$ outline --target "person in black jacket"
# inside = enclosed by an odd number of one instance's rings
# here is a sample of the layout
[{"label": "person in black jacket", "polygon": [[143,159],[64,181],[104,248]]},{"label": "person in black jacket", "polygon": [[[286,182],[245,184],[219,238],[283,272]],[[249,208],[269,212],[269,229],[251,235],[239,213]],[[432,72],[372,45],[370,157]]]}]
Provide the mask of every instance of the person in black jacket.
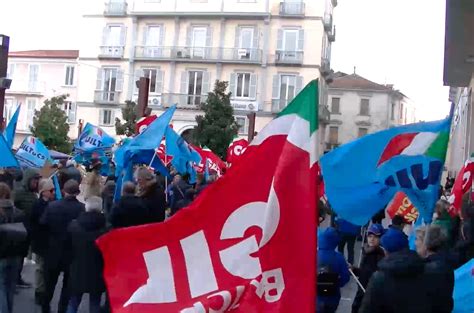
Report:
[{"label": "person in black jacket", "polygon": [[[373,224],[368,228],[367,243],[363,248],[362,253],[363,254],[360,268],[353,268],[354,273],[358,276],[360,282],[365,289],[373,273],[378,270],[378,262],[385,257],[385,253],[380,245],[380,237],[384,234],[384,229],[382,225],[378,224]],[[363,290],[359,287],[352,306],[352,313],[358,313],[364,294]]]},{"label": "person in black jacket", "polygon": [[103,260],[100,252],[95,243],[96,239],[106,232],[105,217],[102,212],[102,198],[94,196],[87,199],[85,206],[86,212],[80,214],[77,220],[72,221],[68,229],[71,236],[72,250],[72,261],[70,267],[69,289],[70,297],[67,313],[77,313],[83,294],[89,293],[89,313],[100,313],[100,306],[101,296],[105,289],[105,285],[102,274],[103,268]]},{"label": "person in black jacket", "polygon": [[113,228],[128,227],[146,224],[151,222],[149,211],[147,207],[143,204],[142,199],[135,195],[136,188],[134,183],[130,182],[125,182],[122,191],[122,196],[118,203],[113,207],[110,217],[110,223]]},{"label": "person in black jacket", "polygon": [[358,313],[432,313],[432,301],[424,272],[424,261],[417,253],[408,249],[408,240],[406,235],[396,228],[390,228],[382,237],[381,242],[387,256],[378,263],[379,270],[373,274],[370,280],[360,308]]},{"label": "person in black jacket", "polygon": [[163,222],[165,218],[166,204],[166,200],[165,193],[163,187],[158,184],[154,174],[150,172],[147,168],[142,167],[137,170],[136,178],[138,183],[139,190],[138,195],[142,200],[144,204],[148,209],[150,216],[150,222]]},{"label": "person in black jacket", "polygon": [[31,239],[31,243],[32,251],[35,255],[35,260],[37,265],[35,273],[35,300],[37,304],[41,304],[44,297],[45,290],[44,273],[44,258],[48,245],[48,235],[46,227],[40,224],[40,220],[48,204],[55,200],[55,190],[54,185],[51,179],[41,179],[39,183],[39,198],[33,205],[30,220],[30,224],[29,235]]},{"label": "person in black jacket", "polygon": [[454,276],[454,263],[447,249],[448,237],[444,229],[437,225],[427,225],[424,241],[425,250],[427,255],[425,259],[425,272],[428,277],[429,281],[428,285],[432,293],[431,296],[433,306],[432,313],[451,313],[454,307],[453,293],[455,277]]},{"label": "person in black jacket", "polygon": [[114,196],[115,192],[116,184],[114,181],[110,180],[110,181],[106,182],[103,189],[101,194],[103,201],[103,211],[107,220],[110,220],[110,216],[112,209],[114,201]]},{"label": "person in black jacket", "polygon": [[46,226],[48,231],[48,248],[45,254],[45,283],[46,287],[44,303],[42,303],[42,313],[50,313],[49,304],[53,296],[54,292],[60,273],[63,272],[63,286],[58,308],[58,313],[65,313],[68,305],[69,297],[67,288],[69,275],[69,267],[71,259],[71,251],[69,235],[67,229],[70,222],[78,217],[84,210],[84,204],[78,201],[76,197],[80,192],[78,182],[72,179],[66,182],[64,186],[64,191],[65,195],[64,199],[50,203],[47,207],[40,221],[41,224]]},{"label": "person in black jacket", "polygon": [[[11,191],[8,185],[0,182],[0,312],[5,313],[13,313],[13,303],[18,274],[21,265],[23,261],[23,254],[26,246],[28,245],[26,228],[24,226],[24,214],[19,210],[14,207],[11,197]],[[7,224],[11,227],[15,227],[15,231],[4,229],[1,226]]]}]

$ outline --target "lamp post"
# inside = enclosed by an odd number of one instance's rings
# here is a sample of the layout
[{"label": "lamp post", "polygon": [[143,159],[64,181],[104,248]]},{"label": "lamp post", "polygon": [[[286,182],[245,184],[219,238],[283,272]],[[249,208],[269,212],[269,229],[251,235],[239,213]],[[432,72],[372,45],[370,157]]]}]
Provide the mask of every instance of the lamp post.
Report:
[{"label": "lamp post", "polygon": [[4,110],[5,92],[10,86],[11,80],[7,79],[8,57],[9,47],[9,43],[10,39],[8,36],[0,34],[0,131],[3,131],[4,127]]}]

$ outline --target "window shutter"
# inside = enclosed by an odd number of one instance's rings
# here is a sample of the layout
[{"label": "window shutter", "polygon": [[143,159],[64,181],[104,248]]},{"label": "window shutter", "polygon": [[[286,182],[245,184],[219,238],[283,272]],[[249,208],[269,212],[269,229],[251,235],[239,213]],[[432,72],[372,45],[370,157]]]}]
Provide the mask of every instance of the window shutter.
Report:
[{"label": "window shutter", "polygon": [[259,47],[259,37],[260,35],[259,28],[257,27],[254,28],[254,33],[252,47],[254,49],[258,49]]},{"label": "window shutter", "polygon": [[240,35],[241,27],[239,26],[237,26],[235,30],[235,37],[234,46],[236,49],[241,47],[239,45]]},{"label": "window shutter", "polygon": [[301,76],[297,76],[296,79],[296,91],[295,95],[299,93],[302,90],[303,86],[303,77]]},{"label": "window shutter", "polygon": [[110,112],[110,125],[113,125],[115,120],[115,110],[111,109]]},{"label": "window shutter", "polygon": [[116,87],[116,91],[122,91],[123,89],[123,71],[119,69],[118,71],[117,69],[117,74]]},{"label": "window shutter", "polygon": [[279,99],[279,92],[280,88],[279,83],[280,83],[279,79],[279,75],[274,75],[273,77],[272,94],[272,99]]},{"label": "window shutter", "polygon": [[202,90],[202,95],[207,95],[209,93],[210,89],[210,73],[206,71],[204,72],[203,73]]},{"label": "window shutter", "polygon": [[229,86],[229,90],[231,93],[231,98],[235,98],[235,89],[237,82],[237,74],[235,73],[231,73],[230,77]]},{"label": "window shutter", "polygon": [[69,123],[74,124],[76,120],[76,103],[72,102],[71,105],[71,107],[69,113],[68,119]]},{"label": "window shutter", "polygon": [[103,86],[102,82],[103,78],[103,69],[101,68],[100,67],[97,71],[96,89],[97,90],[102,90]]},{"label": "window shutter", "polygon": [[277,50],[283,50],[283,30],[281,29],[278,30],[277,39]]},{"label": "window shutter", "polygon": [[121,46],[125,46],[126,44],[126,30],[127,30],[126,26],[122,26],[121,29],[120,42]]},{"label": "window shutter", "polygon": [[160,46],[164,46],[165,42],[165,26],[163,25],[161,25],[160,36],[159,40],[159,44]]},{"label": "window shutter", "polygon": [[103,28],[102,39],[102,45],[106,46],[107,44],[108,46],[108,40],[109,28],[110,27],[106,26]]},{"label": "window shutter", "polygon": [[255,74],[250,74],[250,82],[249,95],[251,99],[256,99],[257,87],[257,75]]},{"label": "window shutter", "polygon": [[143,29],[143,46],[146,46],[147,45],[148,33],[148,26],[145,26]]},{"label": "window shutter", "polygon": [[189,47],[191,46],[192,42],[192,28],[193,30],[192,26],[188,26],[187,29],[186,42],[186,46]]},{"label": "window shutter", "polygon": [[164,93],[163,92],[163,84],[164,72],[161,70],[157,70],[156,83],[156,92],[160,94]]},{"label": "window shutter", "polygon": [[99,112],[99,125],[104,125],[104,109],[100,109]]},{"label": "window shutter", "polygon": [[300,29],[298,35],[298,49],[299,51],[303,51],[304,49],[304,29]]},{"label": "window shutter", "polygon": [[187,71],[185,71],[181,73],[180,91],[181,94],[187,94],[188,92],[187,88],[188,83],[187,78],[188,80],[188,75],[189,75]]},{"label": "window shutter", "polygon": [[212,29],[209,25],[209,27],[207,27],[206,36],[206,56],[207,58],[211,57],[212,53],[212,45],[213,47],[212,40]]}]

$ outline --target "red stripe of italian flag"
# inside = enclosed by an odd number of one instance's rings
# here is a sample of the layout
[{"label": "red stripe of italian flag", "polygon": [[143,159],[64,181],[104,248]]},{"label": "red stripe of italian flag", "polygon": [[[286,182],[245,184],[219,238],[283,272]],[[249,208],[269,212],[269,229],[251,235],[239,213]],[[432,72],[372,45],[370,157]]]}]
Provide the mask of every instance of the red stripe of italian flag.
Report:
[{"label": "red stripe of italian flag", "polygon": [[275,119],[270,122],[263,130],[259,132],[250,145],[254,146],[259,145],[271,136],[282,135],[287,135],[287,141],[302,149],[310,154],[310,168],[317,162],[317,138],[319,99],[318,80],[313,80],[305,86],[305,88],[290,102],[287,107],[280,112]]}]

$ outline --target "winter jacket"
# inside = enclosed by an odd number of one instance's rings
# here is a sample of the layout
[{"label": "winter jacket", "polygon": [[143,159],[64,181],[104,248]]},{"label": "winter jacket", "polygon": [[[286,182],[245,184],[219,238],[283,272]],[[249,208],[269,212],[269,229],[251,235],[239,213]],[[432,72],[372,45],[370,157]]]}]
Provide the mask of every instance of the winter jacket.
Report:
[{"label": "winter jacket", "polygon": [[116,185],[114,181],[110,181],[105,183],[105,185],[101,195],[103,200],[103,209],[106,219],[110,219],[110,216],[114,202],[114,198],[115,190]]},{"label": "winter jacket", "polygon": [[434,220],[432,224],[440,226],[445,232],[448,237],[448,241],[451,241],[453,229],[454,225],[453,226],[453,221],[448,212],[445,211],[444,213],[435,220]]},{"label": "winter jacket", "polygon": [[165,218],[166,204],[166,199],[164,191],[158,184],[155,180],[152,180],[145,189],[139,195],[143,202],[143,203],[148,210],[150,215],[150,222],[163,222]]},{"label": "winter jacket", "polygon": [[[353,270],[363,287],[366,288],[371,277],[378,269],[378,263],[385,257],[385,253],[381,247],[373,247],[365,246],[362,251],[362,259],[361,264],[359,268],[354,268]],[[352,306],[352,313],[357,313],[359,309],[363,298],[365,293],[359,287]]]},{"label": "winter jacket", "polygon": [[34,204],[32,210],[29,224],[30,228],[29,230],[31,241],[32,251],[40,256],[44,256],[48,246],[48,233],[46,227],[39,222],[49,202],[40,197]]},{"label": "winter jacket", "polygon": [[[349,282],[350,278],[348,267],[343,255],[335,250],[339,242],[339,236],[337,232],[334,228],[327,228],[326,230],[319,233],[318,236],[318,242],[317,261],[318,271],[324,267],[329,267],[331,271],[339,274],[339,277],[340,289]],[[318,302],[318,307],[325,303],[338,304],[340,300],[340,290],[337,295],[332,297],[322,296],[318,296],[317,300]]]},{"label": "winter jacket", "polygon": [[[0,236],[0,259],[3,258],[22,256],[24,255],[28,248],[28,243],[26,239],[24,243],[15,244],[12,248],[12,243],[7,241],[4,236]],[[12,202],[11,205],[1,208],[0,209],[0,225],[4,224],[15,223],[25,223],[25,217],[23,213],[12,205]]]},{"label": "winter jacket", "polygon": [[424,268],[425,264],[415,251],[404,250],[392,253],[379,262],[379,270],[373,274],[370,280],[360,308],[358,313],[432,313],[430,293],[428,289],[426,277],[424,273]]},{"label": "winter jacket", "polygon": [[70,266],[69,287],[71,294],[94,293],[101,293],[106,290],[102,274],[103,270],[103,260],[100,252],[95,243],[96,239],[105,233],[105,216],[99,212],[82,212],[78,218],[70,223],[68,230],[71,238],[72,254],[72,261]]},{"label": "winter jacket", "polygon": [[47,206],[43,215],[40,220],[41,224],[47,227],[48,233],[48,247],[45,256],[45,266],[48,268],[55,268],[66,269],[69,265],[71,255],[70,238],[67,230],[70,222],[78,217],[84,210],[84,205],[73,196],[67,196],[64,199],[52,202]]},{"label": "winter jacket", "polygon": [[128,227],[141,225],[153,222],[148,209],[140,198],[136,196],[128,195],[123,195],[119,201],[112,209],[110,217],[110,223],[113,228]]},{"label": "winter jacket", "polygon": [[361,226],[355,225],[343,219],[337,217],[336,221],[337,229],[341,234],[346,235],[351,235],[355,236],[360,235],[361,230]]},{"label": "winter jacket", "polygon": [[429,256],[425,260],[425,272],[429,280],[428,286],[430,287],[432,303],[433,306],[432,313],[448,313],[452,312],[454,305],[453,297],[454,281],[454,272],[450,256],[447,252],[440,252]]},{"label": "winter jacket", "polygon": [[36,191],[30,190],[30,183],[32,179],[40,177],[38,171],[31,168],[29,168],[24,171],[23,176],[22,185],[20,189],[14,191],[14,201],[15,207],[22,211],[25,215],[28,223],[30,218],[32,208],[34,204],[38,199],[38,195]]}]

